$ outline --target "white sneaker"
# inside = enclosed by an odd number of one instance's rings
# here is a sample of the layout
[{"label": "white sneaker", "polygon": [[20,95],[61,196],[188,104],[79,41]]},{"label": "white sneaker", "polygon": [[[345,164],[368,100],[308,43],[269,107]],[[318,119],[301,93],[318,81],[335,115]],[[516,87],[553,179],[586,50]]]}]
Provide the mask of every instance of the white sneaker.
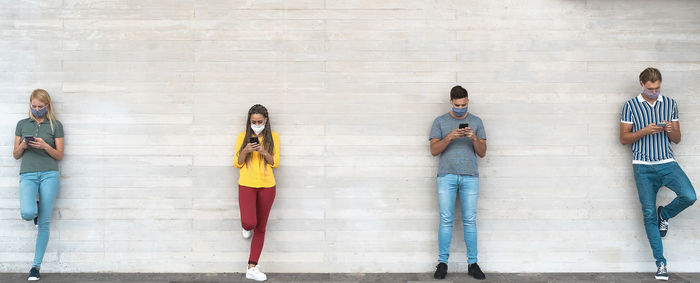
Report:
[{"label": "white sneaker", "polygon": [[251,279],[257,281],[265,281],[267,280],[267,276],[259,270],[259,265],[254,266],[256,267],[248,268],[246,272],[246,277],[247,279]]},{"label": "white sneaker", "polygon": [[253,234],[253,230],[247,230],[243,229],[242,231],[242,235],[244,239],[248,239],[251,238],[252,234]]}]

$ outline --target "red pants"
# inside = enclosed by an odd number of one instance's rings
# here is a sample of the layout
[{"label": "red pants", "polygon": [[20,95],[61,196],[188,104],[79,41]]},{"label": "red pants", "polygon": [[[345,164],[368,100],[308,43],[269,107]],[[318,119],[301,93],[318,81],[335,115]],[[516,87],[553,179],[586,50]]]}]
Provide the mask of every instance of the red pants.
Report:
[{"label": "red pants", "polygon": [[241,218],[242,228],[246,230],[255,230],[252,237],[250,254],[248,263],[257,265],[263,246],[267,221],[276,193],[276,186],[268,188],[252,188],[239,185],[239,205]]}]

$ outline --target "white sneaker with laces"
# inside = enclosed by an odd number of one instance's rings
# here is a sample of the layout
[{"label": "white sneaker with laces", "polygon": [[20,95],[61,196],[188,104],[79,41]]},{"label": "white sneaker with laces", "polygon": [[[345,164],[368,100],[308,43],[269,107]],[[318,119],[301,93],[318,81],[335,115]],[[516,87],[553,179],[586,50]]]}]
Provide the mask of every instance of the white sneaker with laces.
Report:
[{"label": "white sneaker with laces", "polygon": [[246,275],[246,279],[251,279],[257,281],[265,281],[267,280],[267,276],[259,270],[259,265],[255,265],[257,266],[251,268],[247,268]]},{"label": "white sneaker with laces", "polygon": [[244,239],[248,239],[251,238],[252,234],[253,234],[253,230],[247,230],[243,229],[242,231],[242,235]]}]

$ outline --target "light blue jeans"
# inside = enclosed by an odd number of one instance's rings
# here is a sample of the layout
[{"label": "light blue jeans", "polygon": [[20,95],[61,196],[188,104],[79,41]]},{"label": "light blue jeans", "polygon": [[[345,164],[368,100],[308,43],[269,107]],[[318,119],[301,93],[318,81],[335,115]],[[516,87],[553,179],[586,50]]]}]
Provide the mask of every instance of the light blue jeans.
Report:
[{"label": "light blue jeans", "polygon": [[437,187],[440,216],[440,221],[438,233],[438,262],[448,263],[450,244],[451,244],[455,205],[458,192],[461,203],[461,211],[464,230],[464,238],[467,249],[467,258],[469,264],[477,262],[477,239],[476,212],[478,195],[479,183],[478,177],[462,175],[448,174],[437,178]]},{"label": "light blue jeans", "polygon": [[[60,188],[59,171],[44,171],[42,172],[28,172],[20,175],[19,193],[21,214],[22,219],[29,221],[38,216],[38,229],[33,267],[40,268],[45,253],[49,238],[50,231],[49,230],[52,212],[56,198]],[[36,206],[37,194],[39,197],[39,207]]]},{"label": "light blue jeans", "polygon": [[666,266],[666,260],[663,254],[663,247],[658,225],[656,197],[660,187],[665,186],[675,192],[677,196],[674,200],[663,208],[661,212],[663,220],[673,218],[696,201],[696,193],[688,177],[676,162],[671,162],[658,165],[647,165],[633,164],[634,175],[642,210],[645,229],[648,240],[651,246],[654,258],[658,267],[662,262]]}]

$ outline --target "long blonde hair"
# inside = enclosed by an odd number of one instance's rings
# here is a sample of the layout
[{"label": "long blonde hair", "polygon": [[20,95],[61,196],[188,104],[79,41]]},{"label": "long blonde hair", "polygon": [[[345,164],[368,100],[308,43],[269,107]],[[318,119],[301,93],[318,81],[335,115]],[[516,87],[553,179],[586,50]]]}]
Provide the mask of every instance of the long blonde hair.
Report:
[{"label": "long blonde hair", "polygon": [[46,117],[49,121],[51,128],[52,132],[54,132],[54,120],[57,120],[54,112],[52,103],[51,98],[49,94],[46,90],[42,89],[35,89],[30,96],[30,105],[29,116],[36,121],[39,120],[33,114],[31,110],[31,101],[35,99],[45,104],[45,107],[48,107]]}]

